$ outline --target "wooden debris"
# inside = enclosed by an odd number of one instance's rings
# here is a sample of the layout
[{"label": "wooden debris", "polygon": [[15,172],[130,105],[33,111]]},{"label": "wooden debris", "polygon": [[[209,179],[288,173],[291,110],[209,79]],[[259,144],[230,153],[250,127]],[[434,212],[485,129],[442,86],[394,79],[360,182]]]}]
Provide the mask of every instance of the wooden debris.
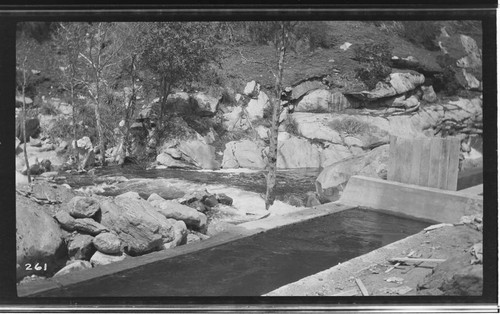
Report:
[{"label": "wooden debris", "polygon": [[396,283],[400,284],[403,283],[404,279],[399,277],[391,277],[384,280],[388,282]]},{"label": "wooden debris", "polygon": [[369,292],[368,291],[360,279],[357,278],[355,279],[356,283],[361,291],[363,296],[369,296]]},{"label": "wooden debris", "polygon": [[455,225],[448,223],[442,223],[440,224],[432,225],[424,229],[425,232],[429,232],[429,231],[444,227],[448,227],[448,226],[452,227]]},{"label": "wooden debris", "polygon": [[393,287],[389,288],[385,287],[380,289],[379,291],[383,293],[390,294],[395,294],[402,295],[407,293],[413,289],[407,286],[401,286],[399,287]]},{"label": "wooden debris", "polygon": [[415,258],[399,257],[395,257],[397,258],[393,258],[389,259],[389,262],[393,263],[404,262],[404,263],[409,262],[431,262],[440,263],[446,261],[446,259],[439,259],[421,258]]},{"label": "wooden debris", "polygon": [[334,296],[354,296],[359,294],[358,290],[356,289],[353,289],[349,290],[341,292],[338,293],[333,295]]},{"label": "wooden debris", "polygon": [[[395,268],[399,268],[397,267],[400,266],[401,263],[397,262],[399,263],[397,263],[393,266],[386,270],[385,273],[389,273],[391,271]],[[414,253],[415,255],[415,251],[413,250],[411,250],[409,254],[406,256],[409,257],[413,256]]]}]

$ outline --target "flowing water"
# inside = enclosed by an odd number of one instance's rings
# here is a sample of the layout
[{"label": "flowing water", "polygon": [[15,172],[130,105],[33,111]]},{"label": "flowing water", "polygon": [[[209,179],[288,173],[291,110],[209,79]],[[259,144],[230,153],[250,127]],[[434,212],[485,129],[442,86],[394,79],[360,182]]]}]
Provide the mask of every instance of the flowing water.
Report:
[{"label": "flowing water", "polygon": [[36,295],[42,297],[115,297],[136,296],[140,297],[155,296],[257,296],[262,295],[284,285],[326,269],[416,233],[427,227],[429,223],[367,209],[355,208],[261,233],[214,247],[183,255],[173,257],[107,276],[57,290]]},{"label": "flowing water", "polygon": [[[118,176],[122,176],[128,179],[139,178],[164,178],[181,179],[195,183],[204,184],[219,184],[226,185],[257,193],[265,193],[266,189],[265,171],[205,171],[170,169],[159,169],[145,170],[133,166],[127,167],[111,166],[106,168],[96,169],[94,175],[83,174],[79,175],[66,175],[64,182],[69,184],[73,188],[77,188],[102,183],[106,177]],[[283,170],[277,172],[277,177],[276,194],[279,198],[291,193],[302,196],[309,191],[315,191],[315,181],[321,170],[317,168],[302,168],[304,169]]]}]

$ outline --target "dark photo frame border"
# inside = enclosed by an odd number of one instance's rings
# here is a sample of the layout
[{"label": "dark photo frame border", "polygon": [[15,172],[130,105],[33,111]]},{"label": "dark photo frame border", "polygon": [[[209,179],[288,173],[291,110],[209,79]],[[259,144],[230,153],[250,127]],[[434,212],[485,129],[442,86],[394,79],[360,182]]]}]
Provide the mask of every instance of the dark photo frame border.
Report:
[{"label": "dark photo frame border", "polygon": [[[8,117],[0,126],[0,153],[4,167],[0,168],[3,192],[0,196],[3,217],[0,223],[0,311],[28,312],[163,312],[252,311],[256,312],[285,311],[320,311],[339,310],[343,311],[388,310],[444,310],[448,309],[465,310],[498,309],[498,231],[497,115],[497,47],[496,2],[481,0],[466,4],[454,4],[450,1],[440,1],[439,5],[430,0],[418,3],[375,4],[368,6],[361,4],[329,4],[312,2],[305,5],[298,1],[288,5],[271,5],[256,1],[251,5],[231,5],[216,1],[208,5],[188,1],[166,5],[149,4],[125,6],[109,4],[72,3],[64,5],[53,4],[35,5],[21,2],[1,4],[0,9],[0,27],[4,42],[0,46],[0,98],[5,102],[0,108],[0,116]],[[483,24],[483,67],[484,165],[484,294],[480,297],[364,297],[193,297],[130,298],[18,298],[16,292],[15,265],[16,256],[15,215],[14,141],[14,107],[8,105],[15,96],[15,24],[21,21],[49,21],[54,20],[77,21],[90,20],[125,21],[164,20],[166,19],[185,20],[260,20],[281,19],[326,20],[330,19],[355,20],[481,20]]]}]

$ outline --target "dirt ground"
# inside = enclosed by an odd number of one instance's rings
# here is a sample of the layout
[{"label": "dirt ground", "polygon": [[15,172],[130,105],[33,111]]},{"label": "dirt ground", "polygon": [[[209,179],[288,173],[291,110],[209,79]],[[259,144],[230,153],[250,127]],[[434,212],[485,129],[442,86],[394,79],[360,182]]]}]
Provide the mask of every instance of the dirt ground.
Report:
[{"label": "dirt ground", "polygon": [[[395,264],[388,260],[392,258],[407,257],[411,252],[411,257],[431,259],[449,259],[458,255],[464,256],[473,260],[474,256],[469,252],[474,244],[482,242],[482,231],[477,230],[473,225],[457,225],[443,227],[428,231],[422,231],[417,234],[404,239],[321,272],[280,288],[269,293],[268,296],[359,296],[363,295],[359,283],[366,288],[366,292],[371,296],[398,295],[437,294],[435,293],[423,293],[425,289],[417,293],[417,286],[422,285],[427,277],[440,262],[424,262],[420,264],[413,262],[403,263],[394,268]],[[447,274],[448,277],[454,274]]]}]

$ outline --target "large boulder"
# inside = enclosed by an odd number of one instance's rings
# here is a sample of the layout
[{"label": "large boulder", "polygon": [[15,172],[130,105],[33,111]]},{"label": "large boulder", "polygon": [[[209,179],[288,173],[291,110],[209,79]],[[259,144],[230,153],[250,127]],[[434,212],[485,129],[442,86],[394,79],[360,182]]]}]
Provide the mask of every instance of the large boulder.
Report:
[{"label": "large boulder", "polygon": [[278,140],[278,152],[277,167],[290,169],[293,168],[319,168],[321,164],[321,160],[318,146],[312,144],[306,139],[296,137],[284,132],[280,132]]},{"label": "large boulder", "polygon": [[339,134],[339,132],[331,128],[328,124],[331,120],[331,115],[324,114],[306,113],[301,113],[295,113],[291,116],[297,125],[298,136],[299,135],[312,140],[318,140],[325,141],[337,144],[342,144],[342,140]]},{"label": "large boulder", "polygon": [[269,98],[265,92],[261,91],[260,91],[258,95],[257,99],[252,99],[251,98],[246,107],[246,110],[248,114],[248,118],[252,121],[262,118],[263,118],[265,108],[269,106]]},{"label": "large boulder", "polygon": [[124,260],[127,256],[125,253],[113,255],[109,254],[101,253],[103,252],[96,251],[90,260],[91,265],[94,267],[102,265],[105,265],[117,262]]},{"label": "large boulder", "polygon": [[107,254],[117,254],[121,252],[121,242],[118,236],[112,233],[108,232],[104,233],[102,233],[93,238],[92,242],[95,247],[99,252]]},{"label": "large boulder", "polygon": [[394,96],[402,94],[413,90],[425,82],[425,78],[422,74],[412,71],[406,72],[399,72],[391,73],[389,77],[389,83],[381,82],[377,83],[376,88],[370,91],[350,92],[343,94],[352,96],[362,100],[369,101],[375,101]]},{"label": "large boulder", "polygon": [[175,199],[183,197],[186,193],[175,184],[166,179],[159,178],[154,180],[150,179],[133,179],[123,182],[121,182],[115,185],[117,194],[122,194],[131,191],[137,192],[141,196],[146,200],[153,192],[159,195],[165,199]]},{"label": "large boulder", "polygon": [[173,201],[163,199],[158,194],[153,194],[148,198],[148,202],[155,207],[158,212],[167,218],[184,221],[187,226],[196,230],[205,230],[207,223],[207,216],[193,208],[178,203]]},{"label": "large boulder", "polygon": [[172,224],[150,204],[144,200],[126,195],[122,196],[117,196],[114,200],[104,200],[101,204],[101,213],[102,211],[101,223],[116,233],[122,242],[124,247],[124,251],[129,255],[136,256],[163,249],[163,243],[170,242],[174,239],[173,228]]},{"label": "large boulder", "polygon": [[71,216],[75,218],[90,218],[94,216],[100,210],[98,201],[90,197],[75,196],[75,197],[71,199],[67,205],[68,211]]},{"label": "large boulder", "polygon": [[167,249],[179,246],[187,243],[188,234],[188,230],[186,224],[182,221],[177,220],[173,219],[168,219],[166,220],[173,224],[174,233],[174,238],[171,242],[165,243],[164,244],[164,248]]},{"label": "large boulder", "polygon": [[110,230],[107,227],[97,222],[91,218],[82,218],[76,219],[72,217],[69,213],[64,210],[61,210],[56,213],[54,217],[59,223],[63,229],[70,232],[77,231],[85,234],[89,234],[94,236],[100,233],[105,232]]},{"label": "large boulder", "polygon": [[260,92],[260,84],[254,80],[252,81],[247,83],[244,89],[244,94],[251,98],[257,98]]},{"label": "large boulder", "polygon": [[198,104],[199,110],[203,113],[215,114],[216,111],[219,103],[219,99],[215,98],[204,93],[199,92],[192,95],[192,97],[196,100]]},{"label": "large boulder", "polygon": [[156,161],[161,165],[171,168],[193,168],[194,166],[189,164],[183,160],[180,159],[180,157],[177,159],[173,157],[173,156],[166,152],[162,152],[156,157]]},{"label": "large boulder", "polygon": [[24,129],[27,129],[26,130],[26,140],[29,141],[31,136],[31,138],[36,138],[40,135],[41,131],[40,123],[39,119],[35,118],[31,118],[33,119],[26,119],[25,124],[25,128],[23,127],[21,120],[16,120],[16,126],[15,135],[20,141],[20,143],[24,143],[24,133],[23,135]]},{"label": "large boulder", "polygon": [[206,169],[219,169],[220,165],[215,159],[215,148],[207,144],[202,141],[196,140],[189,141],[185,141],[181,142],[178,148],[183,154],[183,159],[187,162],[199,168]]},{"label": "large boulder", "polygon": [[222,168],[242,168],[259,169],[263,169],[266,165],[263,157],[263,153],[264,147],[256,142],[248,140],[243,140],[241,141],[234,141],[227,143],[224,153],[222,164]]},{"label": "large boulder", "polygon": [[78,260],[76,260],[63,268],[54,275],[54,277],[56,277],[83,270],[92,268],[92,264],[88,261]]},{"label": "large boulder", "polygon": [[28,199],[20,195],[16,195],[16,240],[17,278],[19,279],[34,274],[39,274],[35,268],[36,264],[47,266],[47,271],[44,270],[44,275],[49,275],[53,274],[65,265],[67,259],[66,248],[63,239],[63,234],[57,223],[50,215],[46,213],[43,207]]},{"label": "large boulder", "polygon": [[291,101],[298,100],[302,97],[308,93],[312,91],[321,89],[325,89],[326,87],[321,81],[317,80],[309,80],[302,82],[292,88],[290,99]]},{"label": "large boulder", "polygon": [[89,235],[80,234],[76,234],[70,241],[68,245],[68,254],[70,259],[79,260],[90,260],[91,256],[95,253],[96,249],[93,244],[93,237]]},{"label": "large boulder", "polygon": [[335,144],[327,144],[321,149],[320,147],[320,152],[321,168],[325,168],[339,161],[353,156],[353,154],[347,146]]},{"label": "large boulder", "polygon": [[330,112],[330,105],[332,101],[332,93],[328,90],[322,89],[318,89],[310,92],[301,99],[297,104],[295,108],[295,112],[308,112],[323,113]]},{"label": "large boulder", "polygon": [[341,192],[347,183],[350,177],[354,175],[361,175],[386,179],[387,173],[387,165],[389,157],[389,145],[384,145],[376,148],[367,153],[342,160],[327,167],[320,173],[315,183],[317,192],[321,198],[333,201],[337,200],[340,196]]}]

